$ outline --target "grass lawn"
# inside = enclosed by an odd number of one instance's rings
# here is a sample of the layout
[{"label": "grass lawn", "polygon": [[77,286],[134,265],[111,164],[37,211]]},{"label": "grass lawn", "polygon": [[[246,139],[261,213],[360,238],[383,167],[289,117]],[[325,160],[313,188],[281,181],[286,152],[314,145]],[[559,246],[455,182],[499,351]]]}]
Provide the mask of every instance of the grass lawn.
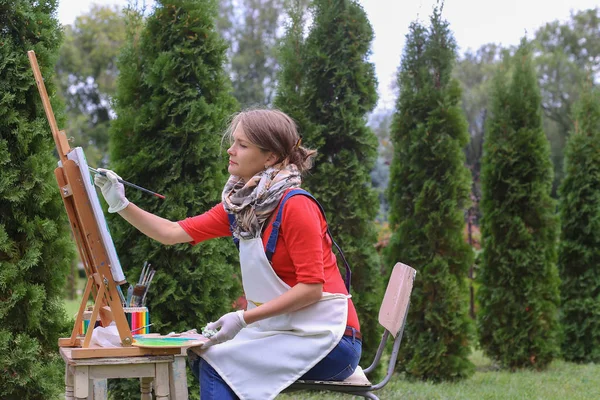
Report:
[{"label": "grass lawn", "polygon": [[79,299],[71,300],[65,300],[64,303],[65,308],[66,312],[66,315],[70,317],[74,317],[78,311],[81,301],[80,297]]},{"label": "grass lawn", "polygon": [[[78,311],[81,302],[82,294],[85,288],[87,281],[86,277],[78,277],[75,286],[77,293],[74,300],[64,299],[64,306],[67,316],[71,317],[74,319]],[[88,306],[94,303],[89,302]]]},{"label": "grass lawn", "polygon": [[[579,365],[558,360],[553,362],[545,372],[523,371],[514,373],[496,370],[489,359],[483,356],[481,352],[477,351],[470,357],[478,369],[471,378],[461,382],[435,384],[423,382],[410,382],[398,374],[382,389],[375,392],[381,399],[431,400],[436,399],[486,400],[501,399],[577,400],[600,399],[600,365],[589,364]],[[346,400],[362,398],[343,394],[297,392],[279,396],[278,399],[293,400]]]}]

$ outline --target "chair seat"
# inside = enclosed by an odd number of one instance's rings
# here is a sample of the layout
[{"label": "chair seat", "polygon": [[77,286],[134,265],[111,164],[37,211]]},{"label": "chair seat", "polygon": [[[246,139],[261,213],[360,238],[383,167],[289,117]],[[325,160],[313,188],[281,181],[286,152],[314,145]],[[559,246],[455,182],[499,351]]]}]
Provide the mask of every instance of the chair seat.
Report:
[{"label": "chair seat", "polygon": [[368,379],[360,366],[358,366],[352,375],[343,381],[331,381],[309,380],[299,380],[294,383],[297,384],[322,385],[340,386],[357,387],[368,387],[372,386],[371,382]]},{"label": "chair seat", "polygon": [[302,380],[298,380],[283,390],[283,392],[289,392],[313,390],[339,392],[376,400],[380,399],[373,392],[380,389],[388,383],[395,367],[410,301],[410,297],[416,272],[413,268],[401,263],[396,263],[393,268],[379,313],[378,322],[385,329],[372,365],[374,369],[381,360],[382,355],[390,336],[394,338],[391,355],[388,360],[387,374],[383,380],[375,385],[371,383],[360,366],[356,368],[353,374],[343,381]]}]

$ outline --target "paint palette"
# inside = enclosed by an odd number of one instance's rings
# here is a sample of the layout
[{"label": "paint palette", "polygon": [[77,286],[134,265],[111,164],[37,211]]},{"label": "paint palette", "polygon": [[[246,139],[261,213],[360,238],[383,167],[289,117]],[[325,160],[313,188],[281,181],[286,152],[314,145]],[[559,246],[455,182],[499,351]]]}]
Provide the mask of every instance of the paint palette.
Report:
[{"label": "paint palette", "polygon": [[195,347],[199,347],[209,340],[200,334],[177,335],[169,336],[163,336],[156,334],[148,334],[144,335],[133,335],[133,344],[131,345],[144,348],[176,348]]}]

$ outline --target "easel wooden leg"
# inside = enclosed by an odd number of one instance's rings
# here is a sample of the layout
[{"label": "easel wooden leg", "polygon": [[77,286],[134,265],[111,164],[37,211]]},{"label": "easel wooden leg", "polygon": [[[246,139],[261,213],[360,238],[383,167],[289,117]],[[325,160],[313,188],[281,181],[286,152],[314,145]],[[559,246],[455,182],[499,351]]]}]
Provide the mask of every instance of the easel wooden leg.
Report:
[{"label": "easel wooden leg", "polygon": [[154,382],[155,400],[169,400],[169,363],[161,363],[156,365],[156,372]]},{"label": "easel wooden leg", "polygon": [[187,400],[188,398],[187,376],[186,371],[186,355],[174,355],[174,362],[170,364],[170,369],[169,373],[170,379],[170,400]]},{"label": "easel wooden leg", "polygon": [[141,400],[152,400],[152,384],[153,378],[149,377],[142,377],[144,378],[140,378],[140,382]]},{"label": "easel wooden leg", "polygon": [[90,387],[89,370],[88,366],[78,366],[74,368],[74,372],[73,376],[74,380],[74,399],[88,399],[90,395]]},{"label": "easel wooden leg", "polygon": [[74,400],[74,382],[73,375],[70,369],[68,364],[66,365],[65,366],[65,400]]}]

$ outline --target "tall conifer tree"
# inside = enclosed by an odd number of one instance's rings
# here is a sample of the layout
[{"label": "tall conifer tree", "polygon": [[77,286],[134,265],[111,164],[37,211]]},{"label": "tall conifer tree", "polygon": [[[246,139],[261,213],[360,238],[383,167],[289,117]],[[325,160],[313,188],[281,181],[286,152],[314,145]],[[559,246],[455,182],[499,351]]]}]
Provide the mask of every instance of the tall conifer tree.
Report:
[{"label": "tall conifer tree", "polygon": [[0,399],[47,399],[56,397],[62,388],[64,366],[59,355],[57,343],[60,336],[68,333],[68,327],[62,303],[67,270],[75,255],[65,211],[53,172],[58,160],[54,154],[55,146],[28,60],[27,51],[34,50],[53,106],[61,124],[62,107],[56,101],[56,89],[52,79],[55,58],[62,39],[59,23],[55,17],[57,1],[34,2],[18,0],[10,2],[2,1],[0,8],[0,87]]},{"label": "tall conifer tree", "polygon": [[387,251],[388,263],[401,260],[418,270],[407,323],[405,344],[401,348],[400,365],[412,376],[436,381],[466,378],[475,370],[468,358],[473,327],[468,315],[466,277],[473,258],[472,250],[462,238],[464,223],[463,213],[466,208],[470,185],[470,174],[465,165],[464,147],[469,139],[466,121],[460,105],[461,91],[458,82],[450,76],[456,59],[456,45],[447,23],[436,8],[431,16],[429,29],[416,21],[411,24],[407,38],[398,77],[400,92],[391,131],[394,149],[388,193],[390,201],[390,219],[392,235]]},{"label": "tall conifer tree", "polygon": [[561,235],[558,262],[559,270],[562,281],[561,285],[562,309],[561,315],[564,334],[562,347],[565,360],[580,362],[600,362],[600,94],[599,90],[588,87],[582,93],[574,113],[575,126],[568,141],[565,157],[565,177],[559,191],[560,195]]},{"label": "tall conifer tree", "polygon": [[[111,129],[111,165],[122,177],[166,195],[164,201],[135,190],[127,190],[128,198],[145,209],[171,220],[177,220],[203,212],[218,203],[227,177],[221,135],[228,117],[234,110],[235,102],[230,93],[230,82],[223,71],[225,44],[214,30],[215,1],[159,1],[153,15],[148,18],[146,25],[124,50],[120,59],[120,75],[115,107],[118,116]],[[150,297],[151,317],[158,330],[183,330],[210,321],[231,308],[231,300],[237,289],[232,283],[233,272],[231,256],[235,249],[228,241],[213,240],[191,247],[184,245],[166,247],[144,236],[122,219],[116,217],[113,222],[118,252],[128,271],[137,271],[146,259],[158,269]]]},{"label": "tall conifer tree", "polygon": [[[115,108],[118,117],[111,126],[111,167],[125,179],[165,195],[166,199],[162,200],[139,191],[127,189],[127,197],[145,210],[174,221],[200,214],[220,202],[222,190],[226,180],[226,156],[221,134],[236,105],[229,80],[224,70],[226,45],[215,30],[216,0],[166,0],[159,1],[143,27],[137,28],[136,17],[131,18],[130,40],[119,59],[119,77]],[[146,259],[157,269],[148,298],[153,328],[160,332],[181,331],[201,327],[232,309],[232,303],[241,290],[236,274],[238,270],[236,250],[230,238],[215,239],[191,247],[187,244],[165,246],[143,235],[121,218],[115,217],[110,223],[119,256],[130,281],[137,276]]]},{"label": "tall conifer tree", "polygon": [[[332,233],[353,268],[351,293],[359,315],[364,340],[363,359],[372,360],[379,340],[377,315],[382,293],[382,280],[379,257],[374,247],[377,238],[373,223],[378,209],[377,195],[370,186],[370,173],[376,157],[377,139],[366,125],[366,115],[376,104],[376,81],[373,64],[367,61],[374,33],[362,7],[354,0],[318,0],[313,3],[313,25],[306,41],[302,40],[301,20],[296,21],[286,38],[288,45],[284,50],[282,81],[276,104],[297,120],[305,146],[319,150],[314,165],[303,186],[312,193],[324,207]],[[338,264],[343,268],[342,260],[338,255]],[[298,13],[302,8],[301,3],[297,2]]]},{"label": "tall conifer tree", "polygon": [[556,248],[558,228],[555,203],[550,196],[553,176],[549,145],[542,128],[540,94],[528,44],[524,39],[511,61],[500,70],[494,81],[491,97],[492,101],[485,137],[482,164],[482,243],[484,250],[480,275],[478,327],[481,346],[486,354],[504,366],[512,369],[526,367],[541,369],[547,366],[558,353],[558,323],[559,281],[556,263]]}]

